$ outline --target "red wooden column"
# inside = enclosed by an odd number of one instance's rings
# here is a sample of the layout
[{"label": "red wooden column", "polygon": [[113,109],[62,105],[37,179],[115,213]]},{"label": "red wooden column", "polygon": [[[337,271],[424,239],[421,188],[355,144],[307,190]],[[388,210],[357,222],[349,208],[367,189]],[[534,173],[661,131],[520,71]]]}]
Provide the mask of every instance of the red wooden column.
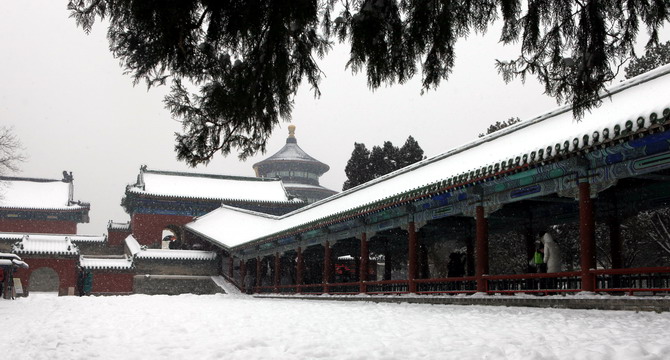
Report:
[{"label": "red wooden column", "polygon": [[594,292],[595,288],[595,275],[589,272],[589,269],[594,269],[596,264],[595,235],[595,226],[593,204],[590,194],[590,185],[587,181],[579,182],[579,209],[580,225],[579,229],[581,257],[580,264],[582,275],[582,291]]},{"label": "red wooden column", "polygon": [[415,280],[417,277],[417,250],[418,244],[416,232],[415,225],[414,221],[410,221],[408,224],[408,289],[409,293],[415,293],[417,289]]},{"label": "red wooden column", "polygon": [[296,273],[296,292],[298,293],[302,293],[302,288],[299,286],[303,285],[304,281],[304,260],[302,252],[301,247],[298,247],[297,250]]},{"label": "red wooden column", "polygon": [[360,259],[359,278],[360,282],[359,293],[367,293],[367,286],[365,283],[368,279],[368,274],[369,252],[367,239],[367,235],[364,231],[361,235],[360,244]]},{"label": "red wooden column", "polygon": [[255,292],[260,292],[261,280],[261,259],[262,258],[258,257],[256,259],[256,288]]},{"label": "red wooden column", "polygon": [[279,292],[278,288],[280,284],[281,276],[281,260],[280,255],[277,251],[275,254],[274,261],[274,277],[273,281],[274,289],[275,292]]},{"label": "red wooden column", "polygon": [[331,276],[332,271],[331,270],[332,265],[331,264],[331,250],[329,241],[326,241],[324,245],[324,254],[323,277],[323,293],[329,293],[328,285],[330,282],[332,277]]},{"label": "red wooden column", "polygon": [[241,285],[240,287],[244,290],[242,291],[246,291],[245,285],[246,269],[246,261],[242,259],[240,259],[240,271],[241,281]]},{"label": "red wooden column", "polygon": [[608,223],[610,240],[610,252],[612,264],[611,264],[613,269],[624,268],[622,250],[621,225],[619,219],[613,216],[608,219]]},{"label": "red wooden column", "polygon": [[483,276],[489,272],[488,251],[488,224],[484,212],[484,206],[476,206],[476,242],[475,246],[476,250],[476,266],[475,273],[477,285],[477,292],[487,292],[487,282]]}]

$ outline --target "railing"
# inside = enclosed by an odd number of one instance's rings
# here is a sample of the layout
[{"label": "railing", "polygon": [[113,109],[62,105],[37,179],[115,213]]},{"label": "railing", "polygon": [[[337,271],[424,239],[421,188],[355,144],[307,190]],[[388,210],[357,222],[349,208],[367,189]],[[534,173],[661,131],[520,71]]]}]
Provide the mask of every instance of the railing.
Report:
[{"label": "railing", "polygon": [[300,285],[301,292],[307,294],[322,294],[324,289],[323,284],[310,284],[308,285]]},{"label": "railing", "polygon": [[[490,294],[506,294],[523,293],[536,294],[559,293],[573,293],[582,291],[582,271],[555,273],[536,273],[505,275],[486,275],[482,278],[486,283],[486,292]],[[650,268],[606,269],[588,271],[595,277],[594,292],[631,294],[643,292],[658,293],[670,293],[670,267],[654,267]],[[352,282],[342,283],[268,286],[254,287],[255,293],[266,294],[272,293],[291,294],[297,293],[318,295],[323,293],[336,294],[357,294],[361,292],[361,284],[366,294],[403,294],[409,292],[409,280],[386,280],[381,281]],[[467,277],[428,279],[414,279],[417,294],[471,294],[477,292],[477,277]]]},{"label": "railing", "polygon": [[632,294],[636,292],[649,292],[653,293],[660,292],[670,292],[670,267],[650,267],[646,268],[615,269],[595,270],[590,271],[596,275],[596,291],[614,293],[625,293]]},{"label": "railing", "polygon": [[328,293],[333,294],[356,294],[360,293],[360,282],[349,282],[347,283],[335,283],[327,285],[328,289]]},{"label": "railing", "polygon": [[385,280],[383,281],[373,281],[365,282],[366,293],[371,294],[397,294],[408,293],[409,286],[407,280]]},{"label": "railing", "polygon": [[581,272],[562,272],[560,273],[533,273],[527,274],[505,275],[485,276],[487,283],[488,293],[544,293],[548,291],[555,292],[576,292],[581,291]]},{"label": "railing", "polygon": [[418,279],[414,281],[417,283],[417,293],[424,294],[445,294],[468,293],[475,293],[477,288],[476,285],[476,277],[455,277],[453,278],[423,279]]}]

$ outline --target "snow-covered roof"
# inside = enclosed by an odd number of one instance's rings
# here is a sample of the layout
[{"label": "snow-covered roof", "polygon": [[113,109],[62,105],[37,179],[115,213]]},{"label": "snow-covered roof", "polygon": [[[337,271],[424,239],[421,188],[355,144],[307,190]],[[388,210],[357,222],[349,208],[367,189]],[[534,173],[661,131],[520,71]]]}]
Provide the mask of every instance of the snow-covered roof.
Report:
[{"label": "snow-covered roof", "polygon": [[102,243],[106,241],[108,236],[104,235],[72,235],[74,236],[70,236],[70,238],[73,242],[78,243],[82,242],[93,243]]},{"label": "snow-covered roof", "polygon": [[294,189],[303,189],[310,190],[308,189],[317,190],[322,190],[331,191],[334,193],[336,192],[334,191],[319,185],[307,184],[295,183],[291,183],[285,182],[284,185],[287,190]]},{"label": "snow-covered roof", "polygon": [[216,252],[197,250],[178,250],[150,249],[140,245],[134,237],[131,235],[124,239],[132,257],[140,259],[159,259],[182,260],[192,260],[196,261],[205,260],[215,260],[217,256]]},{"label": "snow-covered roof", "polygon": [[20,260],[12,259],[0,259],[0,266],[8,266],[25,268],[29,268],[28,264]]},{"label": "snow-covered roof", "polygon": [[233,247],[275,231],[279,217],[223,205],[219,208],[209,213],[198,218],[192,222],[187,224],[186,227],[193,232],[201,235],[218,243],[218,244],[228,248]]},{"label": "snow-covered roof", "polygon": [[52,235],[30,234],[22,236],[21,240],[13,245],[12,250],[15,253],[20,254],[43,255],[41,254],[56,255],[79,255],[79,249],[76,244],[72,242],[70,236],[64,235]]},{"label": "snow-covered roof", "polygon": [[666,95],[670,87],[670,64],[611,87],[608,92],[612,97],[604,97],[602,105],[586,114],[580,122],[573,119],[570,106],[564,106],[519,123],[441,154],[422,161],[273,219],[249,212],[244,221],[230,222],[224,219],[231,214],[231,209],[217,210],[204,216],[187,225],[188,228],[226,246],[230,247],[265,238],[324,220],[342,217],[356,209],[362,209],[435,184],[453,185],[467,182],[486,175],[491,175],[514,164],[522,165],[534,161],[548,161],[558,156],[565,153],[572,152],[616,136],[617,130],[623,131],[629,126],[638,129],[638,121],[642,121],[642,128],[650,127],[652,119],[663,118],[664,111],[670,112],[670,97]]},{"label": "snow-covered roof", "polygon": [[18,255],[11,253],[6,253],[0,252],[0,259],[18,260],[22,260],[21,259]]},{"label": "snow-covered roof", "polygon": [[294,135],[295,127],[294,125],[289,125],[289,135],[284,146],[278,152],[267,158],[253,165],[253,168],[258,171],[261,167],[275,163],[299,163],[308,164],[312,168],[320,175],[326,172],[330,169],[328,165],[321,162],[312,157],[299,147],[297,143],[297,140]]},{"label": "snow-covered roof", "polygon": [[0,239],[7,240],[21,240],[24,236],[28,236],[32,238],[48,239],[53,240],[63,240],[67,237],[73,242],[77,243],[81,242],[94,243],[104,243],[108,238],[104,235],[87,235],[65,234],[37,234],[15,233],[7,233],[0,233]]},{"label": "snow-covered roof", "polygon": [[130,222],[115,222],[111,220],[108,223],[107,229],[110,230],[130,230]]},{"label": "snow-covered roof", "polygon": [[128,256],[124,256],[112,257],[102,257],[80,256],[80,266],[86,269],[92,270],[97,269],[113,269],[124,270],[133,268],[133,258]]},{"label": "snow-covered roof", "polygon": [[177,250],[155,249],[145,249],[136,254],[136,258],[141,259],[159,259],[182,260],[215,260],[217,256],[216,252],[199,250]]},{"label": "snow-covered roof", "polygon": [[21,260],[21,259],[18,255],[10,253],[4,253],[0,252],[0,266],[10,266],[14,267],[29,268],[28,264]]},{"label": "snow-covered roof", "polygon": [[72,183],[59,180],[42,179],[11,177],[0,177],[0,208],[25,209],[64,210],[71,210],[88,209],[89,205],[85,203],[74,202],[72,199]]},{"label": "snow-covered roof", "polygon": [[191,173],[149,170],[142,166],[137,184],[128,186],[127,193],[142,194],[163,197],[215,200],[273,202],[289,202],[288,196],[280,179],[272,179]]},{"label": "snow-covered roof", "polygon": [[125,244],[129,251],[131,256],[134,256],[142,250],[142,248],[133,235],[128,235],[124,240]]}]

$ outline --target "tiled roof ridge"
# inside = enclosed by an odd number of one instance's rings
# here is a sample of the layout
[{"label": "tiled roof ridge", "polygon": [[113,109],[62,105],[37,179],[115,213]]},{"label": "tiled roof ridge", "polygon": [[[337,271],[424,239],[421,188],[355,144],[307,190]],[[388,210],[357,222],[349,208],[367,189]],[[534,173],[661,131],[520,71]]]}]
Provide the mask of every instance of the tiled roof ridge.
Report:
[{"label": "tiled roof ridge", "polygon": [[75,211],[87,209],[90,209],[90,203],[82,203],[80,204],[74,203],[70,205],[61,206],[57,207],[44,207],[22,206],[4,206],[0,204],[0,208],[6,211],[9,210],[15,210],[22,211],[26,210],[51,211]]},{"label": "tiled roof ridge", "polygon": [[206,200],[227,202],[246,203],[274,204],[293,204],[300,201],[293,199],[295,200],[264,200],[242,199],[223,198],[203,197],[184,196],[160,194],[154,193],[139,189],[133,186],[127,189],[127,192],[161,198],[176,198],[190,200]]},{"label": "tiled roof ridge", "polygon": [[3,236],[17,236],[21,238],[26,235],[31,236],[35,236],[35,237],[39,236],[68,237],[72,238],[75,237],[106,237],[106,235],[82,234],[72,234],[50,233],[45,233],[23,232],[0,232],[0,238],[3,238]]},{"label": "tiled roof ridge", "polygon": [[131,225],[130,221],[122,222],[116,222],[112,220],[108,221],[107,229],[110,230],[130,230]]},{"label": "tiled roof ridge", "polygon": [[294,183],[284,182],[284,187],[288,189],[293,188],[314,188],[330,190],[331,191],[336,192],[336,191],[323,186],[324,185],[316,184],[317,185],[312,184]]},{"label": "tiled roof ridge", "polygon": [[125,255],[121,256],[106,256],[84,255],[80,255],[79,262],[83,268],[93,270],[104,270],[108,269],[119,270],[130,270],[134,268],[133,257]]},{"label": "tiled roof ridge", "polygon": [[[54,249],[54,245],[57,245],[59,239],[37,239],[31,238],[29,234],[26,234],[12,246],[12,252],[23,254],[31,254],[40,255],[45,254],[78,256],[80,253],[79,247],[73,242],[69,236],[64,236],[62,247],[65,249]],[[45,248],[33,245],[31,246],[25,246],[28,245],[33,242],[44,244],[47,243],[53,244]],[[35,234],[35,237],[42,235],[49,235],[47,234]],[[37,247],[37,249],[31,249],[31,247]],[[27,241],[30,243],[23,243]]]},{"label": "tiled roof ridge", "polygon": [[[571,110],[572,106],[568,105],[564,105],[524,121],[522,121],[488,135],[442,153],[417,162],[408,166],[347,190],[338,193],[334,195],[282,215],[282,217],[288,217],[301,212],[307,211],[324,203],[332,201],[372,186],[387,180],[454,155],[468,150],[482,144],[504,136],[526,127],[556,116]],[[607,89],[605,94],[601,94],[601,99],[613,95],[631,87],[645,83],[654,79],[670,73],[670,64],[668,64],[633,78],[621,82]]]},{"label": "tiled roof ridge", "polygon": [[42,182],[44,183],[49,182],[65,182],[61,179],[50,179],[44,178],[24,177],[4,176],[0,176],[0,181],[21,181]]},{"label": "tiled roof ridge", "polygon": [[[219,207],[229,210],[238,212],[269,219],[273,220],[277,220],[280,219],[280,216],[264,213],[251,210],[234,207],[223,204]],[[193,221],[197,221],[199,219],[204,218],[213,213],[215,210],[213,211],[208,213],[198,217]]]},{"label": "tiled roof ridge", "polygon": [[[328,167],[328,165],[316,159],[310,155],[305,152],[297,143],[286,143],[283,147],[274,154],[265,159],[260,161],[253,165],[254,168],[258,165],[273,162],[279,162],[286,161],[297,162],[299,161],[307,163],[316,163],[323,166]],[[276,159],[283,153],[286,152],[286,148],[293,147],[298,149],[301,154],[305,156],[304,158]]]},{"label": "tiled roof ridge", "polygon": [[133,257],[141,259],[151,259],[149,260],[162,259],[178,260],[189,261],[210,261],[216,259],[217,255],[216,252],[200,250],[175,250],[153,249],[143,249]]},{"label": "tiled roof ridge", "polygon": [[[270,163],[275,163],[285,161],[297,162],[299,161],[305,163],[316,165],[322,169],[324,173],[330,170],[330,166],[316,159],[307,153],[298,145],[296,136],[295,135],[295,131],[296,127],[293,125],[289,125],[288,130],[289,134],[283,147],[275,153],[267,158],[256,163],[252,167],[255,169],[260,166]],[[300,159],[295,157],[291,157],[287,160],[277,159],[282,154],[288,152],[290,148],[295,148],[297,153],[301,156],[304,155],[304,159]]]},{"label": "tiled roof ridge", "polygon": [[214,179],[229,180],[239,180],[246,181],[265,182],[269,181],[274,182],[282,180],[275,178],[262,178],[247,176],[228,175],[218,174],[195,173],[178,171],[146,169],[142,171],[146,174],[154,174],[175,176],[196,177],[210,178]]},{"label": "tiled roof ridge", "polygon": [[130,255],[133,259],[137,258],[148,259],[174,259],[183,260],[208,261],[216,259],[217,255],[216,252],[200,250],[176,250],[154,249],[150,249],[144,245],[140,245],[131,233],[124,241],[130,253]]},{"label": "tiled roof ridge", "polygon": [[[527,170],[539,164],[552,162],[596,147],[612,146],[636,134],[652,131],[659,126],[670,124],[670,107],[665,106],[662,110],[645,109],[644,116],[633,118],[624,116],[592,134],[575,133],[570,136],[575,138],[572,142],[566,140],[561,147],[560,141],[556,145],[556,152],[548,151],[544,157],[541,147],[537,153],[535,148],[527,149],[522,153],[511,155],[510,161],[501,158],[485,164],[475,164],[469,170],[418,186],[356,206],[310,220],[258,238],[233,247],[235,248],[244,247],[259,241],[270,241],[326,225],[376,212],[386,208],[398,206],[413,200],[423,198],[434,194],[451,191],[483,181],[491,177]],[[564,106],[549,112],[464,145],[394,172],[307,206],[281,216],[279,220],[283,219],[318,206],[400,175],[470,149],[484,143],[511,133],[517,130],[567,112],[572,108]],[[670,73],[670,64],[616,85],[609,89],[606,97]]]},{"label": "tiled roof ridge", "polygon": [[[270,241],[289,236],[311,229],[359,217],[368,214],[374,213],[386,208],[398,206],[412,201],[439,193],[446,192],[469,186],[492,176],[498,176],[508,173],[515,173],[535,167],[534,163],[526,163],[499,173],[487,175],[483,175],[479,178],[467,178],[459,182],[452,182],[446,179],[432,182],[421,186],[409,189],[402,193],[395,194],[345,210],[325,216],[270,234],[265,235],[264,238]],[[542,162],[546,163],[554,161],[551,159],[535,161],[535,163]],[[464,173],[451,178],[459,178],[462,176],[467,176],[468,171]],[[566,155],[568,156],[576,154],[579,150],[575,150]],[[613,141],[609,141],[610,145],[616,145],[617,143]],[[255,241],[254,240],[238,246],[243,246]],[[670,117],[670,108],[666,108],[667,109]],[[283,218],[291,213],[280,216]],[[559,156],[566,156],[564,153]]]}]

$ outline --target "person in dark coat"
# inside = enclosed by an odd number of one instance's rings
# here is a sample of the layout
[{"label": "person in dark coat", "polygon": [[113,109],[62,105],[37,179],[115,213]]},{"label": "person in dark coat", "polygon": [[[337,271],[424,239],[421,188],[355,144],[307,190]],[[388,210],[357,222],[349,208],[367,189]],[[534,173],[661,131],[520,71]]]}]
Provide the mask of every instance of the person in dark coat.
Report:
[{"label": "person in dark coat", "polygon": [[452,252],[449,257],[450,259],[448,266],[448,277],[463,277],[465,274],[465,265],[463,259],[463,255],[456,252]]}]

